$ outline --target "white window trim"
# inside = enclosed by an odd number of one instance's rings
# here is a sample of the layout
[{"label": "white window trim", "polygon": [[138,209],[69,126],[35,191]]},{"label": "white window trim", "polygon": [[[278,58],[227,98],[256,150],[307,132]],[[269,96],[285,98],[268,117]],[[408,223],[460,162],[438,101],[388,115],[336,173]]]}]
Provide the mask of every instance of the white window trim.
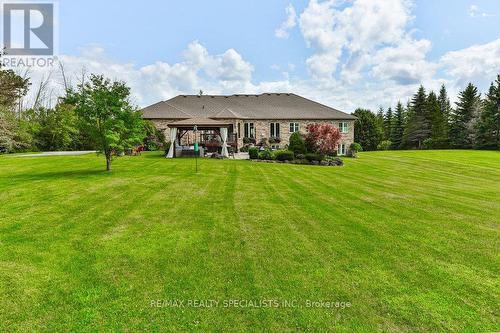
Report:
[{"label": "white window trim", "polygon": [[[276,122],[271,122],[270,125],[270,137],[275,137],[280,138],[281,136],[281,128],[280,123]],[[272,132],[273,132],[274,130],[274,136]],[[278,128],[278,132],[277,130]]]},{"label": "white window trim", "polygon": [[346,150],[346,144],[344,143],[340,143],[339,145],[338,143],[337,151],[337,155],[342,156],[346,155],[347,151]]},{"label": "white window trim", "polygon": [[[246,122],[248,123],[244,123],[244,137],[253,138],[255,138],[255,126],[253,122]],[[248,129],[248,134],[247,131],[247,127]],[[246,135],[249,134],[248,136]]]},{"label": "white window trim", "polygon": [[290,130],[290,134],[291,133],[299,132],[300,130],[300,124],[297,122],[290,122],[289,125],[289,129],[291,128],[294,130]]},{"label": "white window trim", "polygon": [[349,133],[349,126],[348,122],[339,122],[338,125],[340,132],[344,134]]}]

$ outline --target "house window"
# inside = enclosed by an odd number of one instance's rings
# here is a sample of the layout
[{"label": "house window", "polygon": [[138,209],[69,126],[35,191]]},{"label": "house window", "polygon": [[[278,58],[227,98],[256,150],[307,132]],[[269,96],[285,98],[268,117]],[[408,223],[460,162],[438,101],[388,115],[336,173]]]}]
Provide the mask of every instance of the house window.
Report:
[{"label": "house window", "polygon": [[290,130],[290,133],[298,132],[299,130],[299,123],[295,122],[294,123],[290,123],[289,125],[290,127],[289,126]]},{"label": "house window", "polygon": [[238,128],[238,133],[237,134],[239,139],[241,136],[241,125],[238,121],[238,126],[237,124]]},{"label": "house window", "polygon": [[244,126],[244,137],[249,138],[255,138],[255,132],[254,123],[245,123]]},{"label": "house window", "polygon": [[339,122],[338,125],[340,126],[338,126],[341,133],[348,133],[348,123],[346,122]]},{"label": "house window", "polygon": [[342,143],[338,145],[337,153],[339,156],[347,154],[346,153],[346,145],[343,143]]},{"label": "house window", "polygon": [[270,123],[270,137],[280,137],[280,124],[278,123]]}]

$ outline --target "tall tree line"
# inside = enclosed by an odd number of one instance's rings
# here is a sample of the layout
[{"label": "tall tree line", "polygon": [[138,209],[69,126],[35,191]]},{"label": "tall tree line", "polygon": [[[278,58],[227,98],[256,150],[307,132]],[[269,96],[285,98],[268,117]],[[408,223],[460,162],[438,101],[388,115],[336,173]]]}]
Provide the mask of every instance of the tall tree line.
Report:
[{"label": "tall tree line", "polygon": [[443,84],[437,94],[433,91],[428,92],[422,85],[404,107],[399,101],[394,109],[390,106],[385,112],[381,107],[376,114],[366,109],[357,109],[353,114],[358,117],[355,123],[355,141],[361,144],[364,150],[386,149],[380,147],[389,147],[393,149],[444,149],[448,148],[467,149],[471,148],[482,149],[500,149],[500,74],[492,84],[483,99],[477,88],[471,82],[459,94],[454,108],[451,104],[446,88]]}]

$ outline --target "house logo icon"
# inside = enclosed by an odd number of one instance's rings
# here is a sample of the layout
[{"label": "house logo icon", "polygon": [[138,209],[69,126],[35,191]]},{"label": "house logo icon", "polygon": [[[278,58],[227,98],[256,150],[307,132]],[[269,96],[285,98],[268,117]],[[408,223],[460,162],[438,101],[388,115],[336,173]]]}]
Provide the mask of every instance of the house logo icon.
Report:
[{"label": "house logo icon", "polygon": [[3,42],[5,49],[5,54],[13,56],[54,56],[54,3],[35,3],[13,2],[12,3],[2,3],[3,23]]}]

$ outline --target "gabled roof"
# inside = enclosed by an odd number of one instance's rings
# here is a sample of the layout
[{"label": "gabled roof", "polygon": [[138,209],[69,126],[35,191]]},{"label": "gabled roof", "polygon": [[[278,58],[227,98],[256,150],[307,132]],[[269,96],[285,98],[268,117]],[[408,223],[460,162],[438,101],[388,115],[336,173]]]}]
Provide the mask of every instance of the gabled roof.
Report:
[{"label": "gabled roof", "polygon": [[315,119],[321,120],[334,119],[356,119],[354,116],[294,94],[290,93],[266,93],[258,95],[230,95],[226,96],[222,95],[179,95],[169,100],[156,103],[143,109],[143,118],[148,119],[176,119],[199,118],[228,119]]}]

